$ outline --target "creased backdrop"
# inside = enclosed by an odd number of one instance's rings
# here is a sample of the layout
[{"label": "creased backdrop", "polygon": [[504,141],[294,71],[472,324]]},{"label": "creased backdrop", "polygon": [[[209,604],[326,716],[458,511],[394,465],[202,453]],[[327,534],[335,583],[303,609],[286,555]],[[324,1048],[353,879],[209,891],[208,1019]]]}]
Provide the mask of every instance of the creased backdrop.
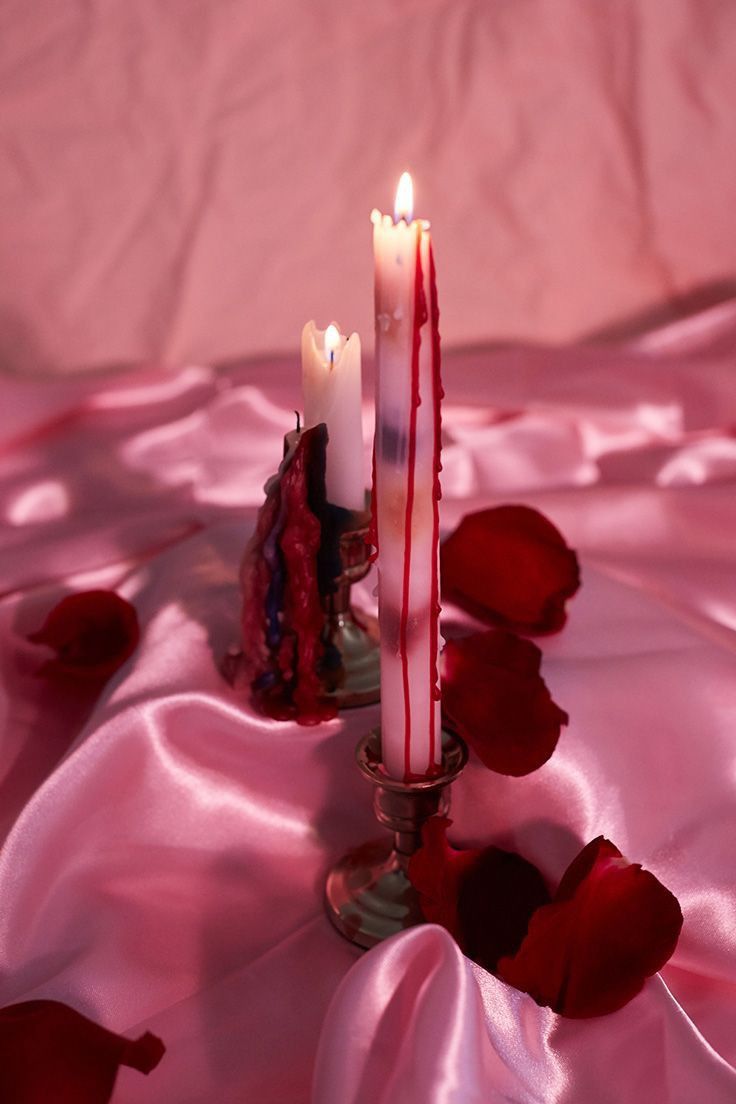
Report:
[{"label": "creased backdrop", "polygon": [[0,368],[26,372],[100,367],[150,359],[209,362],[246,354],[295,348],[302,324],[313,315],[370,335],[372,279],[368,214],[374,204],[390,209],[399,172],[408,166],[416,175],[418,212],[432,218],[442,274],[443,334],[446,344],[515,339],[558,340],[664,318],[719,299],[733,289],[736,272],[736,6],[732,0],[334,0],[125,0],[4,0],[0,7],[0,211]]},{"label": "creased backdrop", "polygon": [[[733,556],[736,527],[736,305],[734,301],[627,347],[476,351],[445,356],[442,525],[446,533],[467,511],[514,500],[544,510],[581,555],[582,584],[562,633],[541,639],[544,679],[571,719],[550,762],[524,779],[496,776],[474,760],[453,789],[454,844],[498,844],[523,853],[554,884],[583,843],[603,832],[678,896],[686,920],[674,958],[628,1007],[590,1022],[562,1020],[464,959],[444,931],[423,926],[363,957],[331,929],[321,903],[326,872],[345,850],[379,834],[367,786],[354,765],[354,743],[378,718],[377,706],[354,710],[313,729],[263,720],[219,676],[217,662],[238,632],[238,565],[299,393],[299,373],[293,357],[249,362],[228,368],[143,369],[111,379],[0,380],[2,469],[0,479],[0,830],[0,1005],[36,997],[57,998],[131,1037],[147,1027],[165,1040],[168,1053],[150,1078],[122,1071],[113,1104],[580,1104],[730,1104],[736,1097],[736,579]],[[66,590],[113,586],[136,606],[143,631],[139,649],[95,700],[35,676],[41,657],[24,642]],[[370,579],[359,590],[370,603]]]}]

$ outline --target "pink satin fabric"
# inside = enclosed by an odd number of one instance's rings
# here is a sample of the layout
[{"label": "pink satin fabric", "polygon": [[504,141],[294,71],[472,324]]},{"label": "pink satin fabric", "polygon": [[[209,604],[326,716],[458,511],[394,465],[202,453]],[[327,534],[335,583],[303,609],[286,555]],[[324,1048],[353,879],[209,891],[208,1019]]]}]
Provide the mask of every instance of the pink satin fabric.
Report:
[{"label": "pink satin fabric", "polygon": [[[445,932],[432,926],[412,931],[363,956],[333,932],[321,910],[325,871],[346,849],[378,834],[365,784],[352,763],[355,742],[378,718],[372,707],[312,729],[263,721],[223,682],[216,664],[238,634],[238,561],[300,393],[297,358],[247,363],[219,372],[203,368],[157,369],[59,384],[2,381],[0,600],[2,755],[0,762],[0,1004],[40,997],[60,999],[128,1036],[149,1029],[165,1040],[168,1054],[148,1080],[123,1070],[114,1104],[243,1104],[369,1104],[446,1104],[476,1100],[555,1104],[719,1104],[736,1098],[736,893],[734,889],[736,666],[736,451],[736,302],[625,347],[475,350],[445,356],[443,528],[478,506],[520,500],[542,508],[580,553],[584,581],[563,633],[543,640],[543,676],[571,720],[550,763],[524,780],[496,776],[472,761],[453,793],[453,843],[475,845],[492,841],[525,854],[554,882],[583,843],[602,832],[679,896],[686,920],[672,963],[622,1012],[591,1022],[563,1021],[463,959]],[[37,679],[41,656],[23,641],[65,591],[99,586],[115,587],[136,606],[144,635],[138,652],[96,699]],[[360,591],[370,604],[371,580]]]}]

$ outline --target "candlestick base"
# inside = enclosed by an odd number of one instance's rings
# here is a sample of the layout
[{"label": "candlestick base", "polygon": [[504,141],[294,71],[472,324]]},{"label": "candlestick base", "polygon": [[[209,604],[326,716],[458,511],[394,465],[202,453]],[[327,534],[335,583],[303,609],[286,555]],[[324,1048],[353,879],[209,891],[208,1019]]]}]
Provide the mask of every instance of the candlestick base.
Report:
[{"label": "candlestick base", "polygon": [[467,750],[463,742],[451,733],[443,731],[441,773],[435,777],[406,782],[395,780],[386,775],[381,766],[380,729],[376,728],[359,742],[355,755],[361,772],[374,786],[374,811],[379,822],[393,833],[393,837],[368,843],[346,854],[330,872],[326,881],[325,902],[327,914],[338,931],[356,945],[367,949],[396,933],[423,922],[418,895],[407,875],[409,859],[420,848],[422,824],[432,815],[446,813],[449,808],[449,786],[461,773],[467,760]]},{"label": "candlestick base", "polygon": [[380,673],[377,619],[364,615],[356,616],[351,606],[350,595],[352,585],[363,579],[370,569],[369,551],[367,542],[369,515],[365,512],[353,514],[354,522],[340,537],[340,552],[342,571],[336,580],[336,590],[324,601],[328,638],[341,654],[342,672],[340,682],[328,693],[341,709],[376,703],[380,700]]}]

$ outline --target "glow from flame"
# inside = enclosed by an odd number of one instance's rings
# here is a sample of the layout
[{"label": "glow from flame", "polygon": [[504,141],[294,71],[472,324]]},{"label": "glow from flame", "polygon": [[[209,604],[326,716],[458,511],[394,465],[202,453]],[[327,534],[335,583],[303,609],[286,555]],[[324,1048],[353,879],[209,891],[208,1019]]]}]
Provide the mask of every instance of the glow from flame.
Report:
[{"label": "glow from flame", "polygon": [[396,224],[403,219],[408,222],[412,222],[414,201],[413,194],[413,184],[411,176],[408,172],[403,172],[397,188],[396,195],[394,213],[394,220]]}]

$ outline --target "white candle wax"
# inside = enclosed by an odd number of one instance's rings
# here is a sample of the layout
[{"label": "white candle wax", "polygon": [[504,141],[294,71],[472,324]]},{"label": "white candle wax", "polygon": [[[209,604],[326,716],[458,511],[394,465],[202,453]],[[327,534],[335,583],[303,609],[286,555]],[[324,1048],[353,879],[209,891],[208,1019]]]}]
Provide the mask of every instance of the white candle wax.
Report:
[{"label": "white candle wax", "polygon": [[350,510],[361,511],[365,509],[365,483],[363,467],[363,454],[360,339],[356,332],[347,338],[333,325],[321,332],[312,320],[303,327],[301,347],[305,429],[324,421],[327,425],[328,437],[326,464],[326,492],[329,501]]},{"label": "white candle wax", "polygon": [[373,211],[376,307],[376,433],[375,452],[379,614],[381,641],[381,721],[383,766],[392,777],[427,776],[441,760],[441,731],[438,678],[439,625],[438,564],[439,540],[439,433],[440,395],[436,295],[431,274],[431,243],[428,224],[407,216],[394,219]]}]

